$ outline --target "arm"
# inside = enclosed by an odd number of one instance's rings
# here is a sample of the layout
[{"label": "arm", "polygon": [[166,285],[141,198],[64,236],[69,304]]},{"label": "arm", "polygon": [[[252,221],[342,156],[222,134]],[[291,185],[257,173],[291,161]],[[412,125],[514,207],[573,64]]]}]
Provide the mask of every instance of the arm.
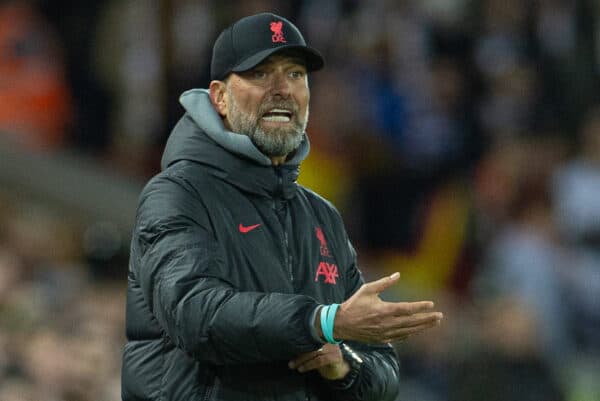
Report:
[{"label": "arm", "polygon": [[[352,366],[343,358],[339,346],[331,344],[327,344],[319,350],[303,354],[291,361],[290,368],[303,372],[317,370],[323,379],[323,386],[327,388],[332,395],[328,398],[361,401],[394,400],[399,389],[399,364],[395,353],[389,342],[403,339],[410,335],[437,325],[443,316],[437,312],[431,312],[433,302],[398,303],[383,302],[378,294],[398,281],[399,273],[364,285],[359,271],[356,267],[356,254],[348,241],[352,262],[347,277],[348,284],[347,300],[340,305],[334,326],[334,338],[345,342],[363,362]],[[317,333],[322,334],[319,318],[314,321]]]},{"label": "arm", "polygon": [[[295,369],[302,373],[317,370],[324,379],[323,383],[333,394],[332,399],[344,399],[360,401],[393,400],[398,392],[399,380],[399,366],[396,356],[389,342],[404,339],[408,336],[438,325],[442,317],[441,313],[430,311],[434,304],[428,301],[411,303],[399,302],[384,302],[378,297],[379,293],[397,281],[399,277],[398,273],[361,286],[359,290],[341,305],[337,312],[344,311],[338,324],[338,316],[334,326],[334,338],[342,340],[352,348],[363,362],[351,368],[347,361],[343,359],[338,345],[328,344],[319,350],[303,354],[291,361],[290,368]],[[317,318],[315,325],[319,327]]]},{"label": "arm", "polygon": [[196,359],[218,364],[248,363],[287,359],[300,353],[316,349],[320,344],[312,338],[307,324],[310,314],[317,305],[313,299],[306,296],[274,293],[244,292],[234,287],[222,273],[223,262],[216,239],[207,228],[208,224],[198,208],[203,208],[177,183],[168,179],[164,179],[147,190],[141,201],[134,240],[139,244],[139,267],[136,273],[143,292],[145,301],[164,332],[175,344]]}]

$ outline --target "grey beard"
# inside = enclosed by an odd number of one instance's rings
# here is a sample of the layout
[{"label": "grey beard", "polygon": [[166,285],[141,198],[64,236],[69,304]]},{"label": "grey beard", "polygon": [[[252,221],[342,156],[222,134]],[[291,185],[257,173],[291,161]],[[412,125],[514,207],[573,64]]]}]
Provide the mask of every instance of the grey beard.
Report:
[{"label": "grey beard", "polygon": [[284,156],[298,149],[303,139],[308,119],[308,110],[306,117],[302,123],[294,112],[293,122],[293,126],[289,128],[277,128],[271,129],[267,132],[260,127],[257,117],[240,111],[235,100],[231,94],[229,94],[230,106],[229,120],[232,131],[240,134],[247,135],[258,149],[264,154],[270,157],[277,157]]},{"label": "grey beard", "polygon": [[282,129],[274,129],[267,134],[257,123],[253,130],[248,135],[257,148],[266,155],[272,157],[284,156],[296,150],[300,145],[303,139],[304,131],[303,129],[298,130]]}]

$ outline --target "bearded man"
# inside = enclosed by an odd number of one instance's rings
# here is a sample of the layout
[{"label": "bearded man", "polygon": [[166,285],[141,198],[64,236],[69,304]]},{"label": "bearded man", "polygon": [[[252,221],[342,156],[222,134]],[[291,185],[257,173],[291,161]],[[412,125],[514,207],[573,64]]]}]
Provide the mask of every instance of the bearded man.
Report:
[{"label": "bearded man", "polygon": [[127,303],[127,343],[123,352],[122,400],[246,400],[395,400],[400,384],[398,360],[390,343],[439,324],[443,314],[433,311],[433,302],[384,302],[377,295],[398,280],[399,273],[365,285],[340,215],[328,201],[296,183],[300,163],[308,155],[309,143],[305,132],[309,113],[309,90],[307,74],[324,67],[322,55],[307,45],[298,28],[286,19],[268,12],[243,18],[221,32],[214,45],[209,90],[192,89],[179,98],[186,112],[169,137],[162,160],[162,171],[147,184],[141,196],[132,240]]}]

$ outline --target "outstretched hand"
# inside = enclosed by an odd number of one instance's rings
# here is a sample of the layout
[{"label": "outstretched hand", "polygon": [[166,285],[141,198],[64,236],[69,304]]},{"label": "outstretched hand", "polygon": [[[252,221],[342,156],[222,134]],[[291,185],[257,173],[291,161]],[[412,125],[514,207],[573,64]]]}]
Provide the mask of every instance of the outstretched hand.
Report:
[{"label": "outstretched hand", "polygon": [[380,299],[379,294],[397,282],[400,276],[399,272],[378,280],[364,284],[353,296],[341,304],[336,314],[333,334],[335,339],[348,340],[353,340],[366,343],[385,343],[402,340],[409,336],[438,325],[443,317],[442,313],[433,311],[434,303],[430,301],[408,302],[386,302]]}]

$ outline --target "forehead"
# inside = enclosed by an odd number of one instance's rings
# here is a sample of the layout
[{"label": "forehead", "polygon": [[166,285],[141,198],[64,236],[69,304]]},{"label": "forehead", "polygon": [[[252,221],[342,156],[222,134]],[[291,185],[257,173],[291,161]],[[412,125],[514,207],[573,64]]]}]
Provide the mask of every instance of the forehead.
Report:
[{"label": "forehead", "polygon": [[300,66],[306,68],[306,61],[304,57],[301,53],[296,51],[291,50],[289,51],[284,51],[273,54],[268,57],[252,69],[263,67],[267,65],[282,64],[290,64]]}]

